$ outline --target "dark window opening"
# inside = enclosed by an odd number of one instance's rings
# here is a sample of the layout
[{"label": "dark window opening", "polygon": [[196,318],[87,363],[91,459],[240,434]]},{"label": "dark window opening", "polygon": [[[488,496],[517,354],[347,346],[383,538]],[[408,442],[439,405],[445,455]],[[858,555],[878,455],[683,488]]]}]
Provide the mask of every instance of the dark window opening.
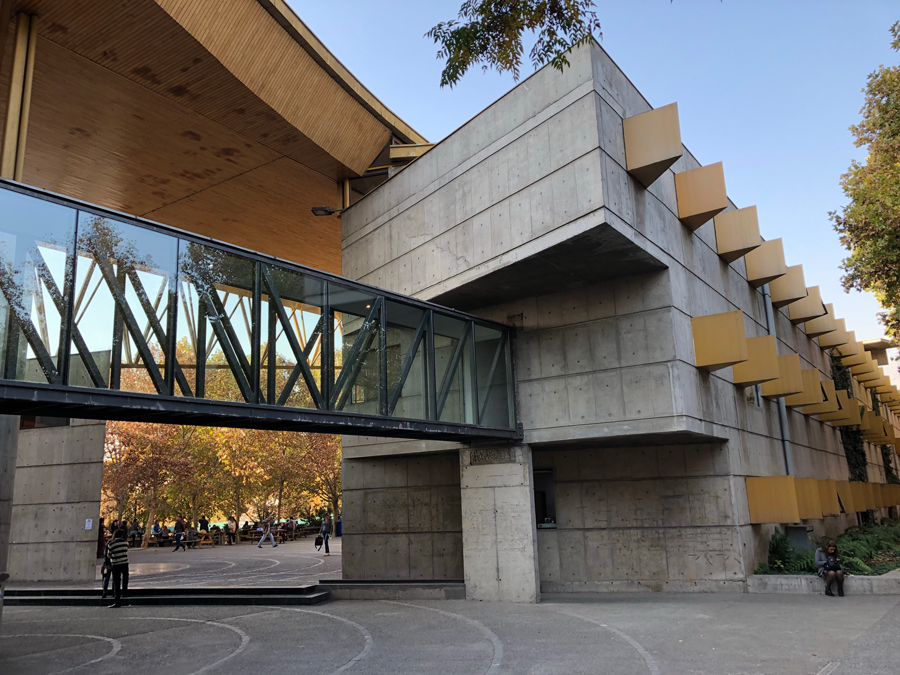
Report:
[{"label": "dark window opening", "polygon": [[20,430],[67,426],[71,423],[69,418],[45,416],[24,415],[20,417]]},{"label": "dark window opening", "polygon": [[552,529],[556,528],[555,484],[552,470],[534,470],[534,477],[535,515],[538,529]]}]

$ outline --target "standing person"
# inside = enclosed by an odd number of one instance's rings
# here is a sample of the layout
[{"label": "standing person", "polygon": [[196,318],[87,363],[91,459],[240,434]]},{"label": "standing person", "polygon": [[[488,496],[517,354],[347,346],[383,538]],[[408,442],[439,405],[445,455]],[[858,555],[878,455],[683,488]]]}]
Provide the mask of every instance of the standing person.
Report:
[{"label": "standing person", "polygon": [[271,516],[264,521],[262,526],[263,534],[258,544],[258,548],[262,548],[262,544],[266,539],[267,537],[271,539],[273,549],[278,545],[275,540],[274,536],[272,532],[272,521]]},{"label": "standing person", "polygon": [[106,538],[106,528],[104,522],[104,518],[100,517],[99,521],[97,547],[97,558],[101,558],[105,556]]},{"label": "standing person", "polygon": [[838,551],[835,541],[829,541],[821,548],[816,550],[815,559],[818,570],[818,575],[824,579],[826,587],[825,595],[834,597],[831,588],[833,583],[837,580],[838,592],[838,596],[843,597],[844,593],[843,589],[844,573],[840,565]]},{"label": "standing person", "polygon": [[181,516],[177,516],[175,526],[174,524],[175,542],[175,547],[172,552],[176,552],[181,547],[183,551],[187,550],[184,544],[185,528],[185,524]]},{"label": "standing person", "polygon": [[129,571],[128,556],[128,545],[123,528],[115,531],[114,539],[107,546],[107,554],[111,565],[114,593],[114,603],[108,607],[112,608],[120,608],[123,595],[127,595]]},{"label": "standing person", "polygon": [[236,543],[236,532],[238,527],[237,522],[232,515],[228,520],[225,527],[228,546]]},{"label": "standing person", "polygon": [[324,556],[330,556],[329,543],[329,538],[331,533],[332,527],[330,515],[326,513],[326,514],[321,527],[320,532],[323,538],[325,552]]},{"label": "standing person", "polygon": [[210,525],[208,520],[205,516],[201,516],[198,522],[198,530],[202,532],[204,531],[208,532]]},{"label": "standing person", "polygon": [[103,555],[104,557],[103,563],[101,568],[102,588],[102,592],[101,599],[105,599],[108,593],[112,572],[110,559],[108,557],[107,547],[104,547]]}]

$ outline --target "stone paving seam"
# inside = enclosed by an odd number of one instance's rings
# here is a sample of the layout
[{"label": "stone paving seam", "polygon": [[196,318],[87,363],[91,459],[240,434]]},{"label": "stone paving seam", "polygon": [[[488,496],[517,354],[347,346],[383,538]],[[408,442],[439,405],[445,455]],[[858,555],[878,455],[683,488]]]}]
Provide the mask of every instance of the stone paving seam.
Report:
[{"label": "stone paving seam", "polygon": [[651,675],[659,675],[660,673],[658,666],[653,658],[643,646],[633,638],[620,630],[596,620],[573,613],[556,610],[558,613],[564,615],[582,620],[593,624],[603,628],[613,633],[626,641],[637,651],[644,661]]},{"label": "stone paving seam", "polygon": [[410,603],[406,603],[397,601],[386,600],[382,602],[416,608],[431,611],[461,620],[475,627],[485,635],[492,642],[493,646],[494,654],[491,665],[485,670],[484,675],[495,675],[499,670],[504,654],[503,644],[497,635],[488,627],[475,619],[459,614],[427,606]]}]

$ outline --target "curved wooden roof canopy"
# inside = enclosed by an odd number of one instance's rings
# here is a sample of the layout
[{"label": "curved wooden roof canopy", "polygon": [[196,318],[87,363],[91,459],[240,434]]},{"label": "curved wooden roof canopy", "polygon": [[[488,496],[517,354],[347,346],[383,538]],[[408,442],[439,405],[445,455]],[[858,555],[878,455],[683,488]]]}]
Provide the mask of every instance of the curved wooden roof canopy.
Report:
[{"label": "curved wooden roof canopy", "polygon": [[[339,205],[338,180],[362,174],[394,135],[406,143],[425,140],[383,105],[332,56],[281,0],[13,0],[12,9],[39,15],[34,81],[23,177],[27,183],[329,271],[340,272],[340,224],[336,217],[314,218],[308,209],[317,204]],[[0,74],[0,101],[6,101],[15,26],[10,22]]]}]

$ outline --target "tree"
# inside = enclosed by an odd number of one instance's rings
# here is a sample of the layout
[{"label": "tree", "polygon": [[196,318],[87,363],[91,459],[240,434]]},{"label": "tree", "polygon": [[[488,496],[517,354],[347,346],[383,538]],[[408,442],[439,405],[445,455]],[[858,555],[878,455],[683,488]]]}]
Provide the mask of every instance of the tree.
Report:
[{"label": "tree", "polygon": [[301,483],[305,491],[321,499],[330,506],[333,514],[332,534],[336,534],[336,521],[339,516],[342,492],[341,471],[341,446],[339,437],[320,434],[303,433],[305,449],[301,466],[302,472]]},{"label": "tree", "polygon": [[[841,185],[850,202],[840,211],[829,214],[843,244],[850,253],[841,266],[846,273],[841,279],[845,288],[872,292],[885,310],[879,317],[886,328],[886,333],[895,343],[900,336],[900,66],[880,67],[868,76],[861,122],[851,127],[857,147],[867,146],[868,155],[864,163],[853,161],[848,172],[841,177]],[[889,29],[893,38],[891,47],[900,52],[900,20]]]},{"label": "tree", "polygon": [[602,36],[593,0],[464,0],[459,12],[459,19],[439,23],[425,34],[439,46],[437,57],[446,62],[441,77],[440,86],[455,86],[471,66],[480,64],[485,71],[492,67],[501,73],[511,72],[515,80],[519,79],[524,48],[522,38],[524,31],[535,32],[537,39],[529,54],[532,64],[537,67],[549,62],[560,71],[569,64],[566,55],[573,48]]}]

